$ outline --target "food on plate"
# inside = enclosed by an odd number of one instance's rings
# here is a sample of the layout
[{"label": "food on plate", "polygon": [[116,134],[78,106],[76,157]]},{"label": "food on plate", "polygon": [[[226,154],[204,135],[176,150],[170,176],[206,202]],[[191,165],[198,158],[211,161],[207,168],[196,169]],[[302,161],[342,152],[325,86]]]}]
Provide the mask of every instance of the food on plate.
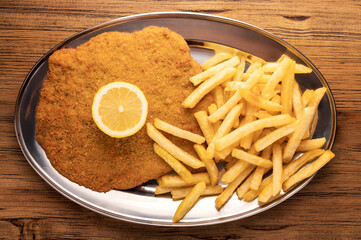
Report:
[{"label": "food on plate", "polygon": [[197,183],[186,196],[184,199],[178,207],[175,213],[173,218],[173,222],[179,222],[196,203],[197,202],[199,198],[206,189],[206,185],[204,181]]},{"label": "food on plate", "polygon": [[[194,89],[193,83],[189,82],[189,78],[201,72],[201,66],[191,57],[189,47],[183,37],[168,29],[152,26],[133,33],[107,32],[94,37],[87,42],[75,48],[64,48],[56,51],[49,57],[49,69],[40,94],[36,115],[36,139],[44,150],[53,167],[61,174],[73,182],[96,191],[104,192],[114,189],[129,189],[137,186],[149,180],[158,178],[170,172],[172,168],[153,151],[153,141],[147,135],[145,126],[133,135],[122,138],[113,138],[103,133],[97,126],[92,117],[92,107],[93,99],[99,89],[112,82],[125,82],[135,85],[143,92],[148,104],[148,112],[147,121],[152,122],[154,118],[165,119],[171,124],[197,134],[202,134],[192,113],[205,109],[213,100],[212,94],[207,95],[198,105],[195,109],[184,109],[181,104],[184,100]],[[170,135],[165,134],[173,143],[185,150],[195,158],[197,156],[193,148],[193,143]],[[200,165],[204,164],[199,159]]]},{"label": "food on plate", "polygon": [[94,121],[103,132],[112,137],[123,138],[134,134],[142,128],[146,120],[148,111],[148,103],[142,91],[134,85],[124,82],[113,82],[102,87],[96,94],[93,101],[92,110],[92,116]]},{"label": "food on plate", "polygon": [[[199,157],[205,164],[207,173],[193,174],[194,178],[192,183],[186,181],[180,176],[174,175],[167,175],[159,179],[156,189],[156,195],[170,193],[174,201],[184,199],[180,204],[173,218],[173,222],[178,222],[188,213],[199,197],[209,195],[218,195],[215,199],[216,208],[221,209],[232,196],[236,192],[239,199],[249,203],[258,197],[258,201],[261,205],[269,202],[301,181],[309,177],[335,156],[331,151],[321,149],[326,142],[325,138],[312,139],[318,119],[317,108],[326,91],[326,87],[302,92],[295,80],[295,74],[310,73],[311,69],[303,65],[299,64],[286,55],[282,55],[276,62],[267,62],[261,59],[234,49],[230,52],[218,52],[201,66],[205,71],[190,78],[190,82],[198,86],[193,92],[186,97],[182,104],[186,108],[193,108],[198,106],[204,95],[213,92],[214,102],[206,108],[202,108],[194,114],[205,139],[205,144],[195,144],[194,147]],[[179,129],[173,132],[163,127],[157,127],[162,131],[185,138],[183,134],[179,134]],[[217,162],[225,162],[224,169],[215,167]],[[191,163],[183,162],[187,166],[192,168]],[[161,125],[167,125],[165,118]],[[150,134],[150,138],[156,139]]]},{"label": "food on plate", "polygon": [[157,179],[155,195],[170,194],[174,200],[182,200],[173,217],[173,222],[180,222],[202,196],[216,195],[215,206],[219,211],[236,192],[239,199],[249,203],[258,197],[259,204],[266,204],[301,181],[311,176],[335,156],[331,151],[320,149],[327,143],[325,138],[312,139],[318,120],[318,107],[326,92],[326,87],[301,91],[295,76],[312,72],[308,67],[297,63],[287,55],[283,55],[275,62],[268,62],[256,56],[231,48],[218,49],[215,55],[201,66],[191,57],[189,47],[182,37],[166,28],[150,27],[134,33],[107,32],[97,36],[75,49],[60,49],[49,58],[49,73],[42,89],[37,111],[37,123],[36,136],[55,169],[72,181],[96,191],[133,188],[151,179]]},{"label": "food on plate", "polygon": [[193,142],[199,144],[201,144],[206,141],[204,137],[199,135],[182,129],[172,125],[157,118],[154,121],[154,126],[158,129],[173,135],[181,138],[186,139]]}]

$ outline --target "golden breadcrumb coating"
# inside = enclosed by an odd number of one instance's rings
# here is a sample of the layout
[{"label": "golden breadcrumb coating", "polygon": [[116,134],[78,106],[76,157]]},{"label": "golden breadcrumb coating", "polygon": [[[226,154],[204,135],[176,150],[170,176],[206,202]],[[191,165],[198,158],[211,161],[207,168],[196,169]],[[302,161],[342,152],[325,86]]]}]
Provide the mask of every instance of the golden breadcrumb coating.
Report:
[{"label": "golden breadcrumb coating", "polygon": [[[194,87],[189,81],[189,77],[202,71],[200,66],[190,55],[190,49],[182,37],[166,28],[151,26],[137,32],[131,33],[109,32],[98,35],[87,42],[74,49],[62,49],[53,53],[49,60],[49,69],[41,91],[36,116],[36,139],[45,151],[52,165],[58,172],[72,181],[96,191],[108,191],[112,189],[130,189],[151,179],[155,179],[171,171],[170,167],[153,152],[153,141],[147,136],[145,127],[132,136],[121,139],[112,138],[101,132],[93,121],[91,110],[93,98],[99,88],[111,82],[122,81],[131,83],[139,87],[146,96],[149,106],[147,122],[152,122],[156,117],[187,130],[197,133],[201,133],[194,118],[193,113],[211,102],[211,95],[207,96],[196,108],[191,110],[182,108],[181,103],[190,94]],[[194,151],[190,142],[165,134],[172,142],[194,155]]]}]

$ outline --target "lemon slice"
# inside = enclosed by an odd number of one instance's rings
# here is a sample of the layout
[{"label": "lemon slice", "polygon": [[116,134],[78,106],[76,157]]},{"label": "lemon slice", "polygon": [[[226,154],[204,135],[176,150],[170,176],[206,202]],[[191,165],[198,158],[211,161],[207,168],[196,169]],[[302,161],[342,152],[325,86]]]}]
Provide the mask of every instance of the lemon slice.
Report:
[{"label": "lemon slice", "polygon": [[146,121],[148,110],[148,103],[142,91],[137,86],[124,82],[114,82],[109,84],[108,84],[99,89],[94,98],[92,108],[92,116],[97,126],[106,134],[112,137],[121,138],[129,136],[134,134],[140,130]]}]

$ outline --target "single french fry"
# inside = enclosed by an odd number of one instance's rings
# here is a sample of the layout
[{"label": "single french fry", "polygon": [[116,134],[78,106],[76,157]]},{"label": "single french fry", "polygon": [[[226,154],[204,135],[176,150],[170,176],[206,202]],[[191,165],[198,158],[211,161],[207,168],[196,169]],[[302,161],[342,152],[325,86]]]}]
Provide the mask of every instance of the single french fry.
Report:
[{"label": "single french fry", "polygon": [[303,108],[304,108],[301,95],[301,91],[300,91],[298,83],[295,80],[294,85],[293,92],[293,96],[292,101],[293,99],[293,107],[296,119],[300,119],[301,117]]},{"label": "single french fry", "polygon": [[250,62],[251,63],[256,62],[260,62],[262,65],[266,63],[267,62],[263,59],[259,57],[255,56],[251,54],[248,54],[248,58]]},{"label": "single french fry", "polygon": [[262,93],[261,95],[267,98],[267,95],[275,89],[279,82],[281,82],[284,78],[286,74],[289,67],[290,62],[291,64],[291,59],[287,57],[285,58],[284,58],[277,69],[276,69],[272,75],[271,79],[266,83],[266,85],[262,91]]},{"label": "single french fry", "polygon": [[305,107],[307,107],[310,101],[313,97],[314,93],[314,90],[310,89],[306,89],[302,95],[302,105]]},{"label": "single french fry", "polygon": [[261,68],[262,67],[262,63],[258,62],[253,62],[248,68],[245,74],[244,75],[246,76],[244,76],[246,79],[253,73],[257,70]]},{"label": "single french fry", "polygon": [[[230,67],[218,72],[213,76],[205,81],[201,84],[183,101],[182,106],[186,108],[192,108],[207,94],[211,91],[217,86],[224,82],[233,77],[236,72],[236,68]],[[209,68],[207,71],[210,70]]]},{"label": "single french fry", "polygon": [[175,158],[184,163],[196,169],[202,167],[204,167],[204,163],[198,159],[183,150],[174,144],[155,128],[152,124],[148,123],[147,124],[147,132],[148,136]]},{"label": "single french fry", "polygon": [[297,160],[292,161],[284,167],[283,173],[283,182],[289,178],[289,177],[295,173],[302,167],[306,164],[312,161],[316,158],[323,154],[326,151],[322,149],[316,149],[304,153],[303,155],[296,159]]},{"label": "single french fry", "polygon": [[214,129],[212,125],[208,120],[208,116],[206,112],[207,111],[199,111],[194,114],[194,115],[204,136],[206,140],[206,141],[209,145],[212,141],[215,134],[215,133]]},{"label": "single french fry", "polygon": [[[171,192],[172,198],[174,201],[182,199],[184,199],[189,192],[190,192],[192,188],[183,188],[181,189],[176,189],[172,191]],[[207,196],[216,195],[220,194],[223,190],[222,186],[218,185],[214,185],[216,186],[206,186],[206,187],[205,191],[200,195],[202,196]]]},{"label": "single french fry", "polygon": [[202,64],[202,68],[204,71],[222,62],[231,58],[232,56],[232,54],[224,52],[220,52],[222,53],[217,53],[212,57],[206,61],[206,62]]},{"label": "single french fry", "polygon": [[[268,72],[272,73],[273,72],[279,67],[280,63],[273,62],[269,62],[262,66],[262,68],[264,72]],[[300,64],[296,64],[295,67],[295,72],[296,74],[300,74],[311,73],[312,71],[312,69],[304,65]],[[282,58],[281,62],[283,60]]]},{"label": "single french fry", "polygon": [[242,200],[247,191],[250,189],[251,182],[254,177],[255,172],[253,172],[253,173],[249,175],[245,181],[237,188],[236,193],[240,201],[241,200]]},{"label": "single french fry", "polygon": [[201,145],[195,144],[193,146],[199,157],[204,163],[210,178],[211,185],[215,185],[218,183],[219,179],[219,172],[217,167],[214,161],[213,160],[208,154],[205,148]]},{"label": "single french fry", "polygon": [[[318,149],[311,151],[307,152],[297,159],[291,162],[283,168],[282,184],[285,181],[292,175],[299,170],[302,166],[311,161],[315,158],[319,156],[326,151],[319,149]],[[262,190],[263,191],[259,194],[258,199],[260,203],[264,203],[268,202],[271,198],[273,194],[273,185],[272,181]]]},{"label": "single french fry", "polygon": [[[264,174],[265,174],[272,168],[266,168],[258,166],[257,167],[253,175],[250,186],[250,189],[257,190],[259,188],[263,178]],[[262,158],[266,159],[270,159],[272,151],[272,146],[269,146],[263,150],[261,156]]]},{"label": "single french fry", "polygon": [[229,155],[230,157],[231,151],[232,153],[233,148],[237,147],[239,144],[239,142],[236,142],[230,146],[226,148],[221,151],[216,151],[216,155],[220,157],[222,159],[226,159]]},{"label": "single french fry", "polygon": [[224,169],[227,171],[235,164],[240,160],[233,158],[232,159],[232,160],[228,162],[224,165]]},{"label": "single french fry", "polygon": [[193,174],[193,182],[187,182],[179,176],[174,174],[170,174],[160,177],[162,178],[157,179],[158,185],[162,187],[174,187],[172,188],[178,187],[176,188],[192,186],[202,181],[203,181],[207,184],[210,184],[210,181],[208,173],[195,173],[197,174]]},{"label": "single french fry", "polygon": [[235,178],[240,174],[250,165],[249,163],[242,160],[239,160],[231,166],[223,175],[221,179],[223,183],[229,183],[233,181],[234,181]]},{"label": "single french fry", "polygon": [[247,192],[244,196],[244,198],[243,198],[245,202],[250,202],[257,198],[258,196],[267,185],[271,183],[272,179],[272,177],[268,177],[267,179],[263,180],[258,190],[252,190],[252,189]]},{"label": "single french fry", "polygon": [[311,176],[326,164],[336,155],[329,150],[328,150],[322,154],[317,160],[304,168],[290,177],[284,182],[283,186],[283,190],[286,191],[288,190],[297,183]]},{"label": "single french fry", "polygon": [[280,63],[282,62],[284,58],[289,57],[288,55],[284,54],[283,53],[277,61],[275,62]]},{"label": "single french fry", "polygon": [[263,69],[259,69],[257,70],[251,74],[245,82],[232,81],[228,82],[225,90],[228,91],[235,91],[239,89],[241,87],[245,89],[249,90],[259,82],[262,80],[264,74],[262,70]]},{"label": "single french fry", "polygon": [[224,99],[223,88],[220,86],[216,86],[213,91],[214,97],[215,102],[217,106],[217,108],[219,108],[225,103]]},{"label": "single french fry", "polygon": [[224,120],[221,124],[214,136],[213,141],[214,142],[218,139],[224,136],[229,133],[232,128],[233,125],[236,120],[239,119],[240,114],[243,106],[243,104],[238,104],[232,108],[226,116]]},{"label": "single french fry", "polygon": [[309,132],[309,138],[312,138],[316,129],[318,121],[318,111],[316,111],[312,122],[311,125],[311,126],[308,132]]},{"label": "single french fry", "polygon": [[306,132],[309,128],[313,119],[314,114],[316,109],[314,108],[316,107],[305,107],[303,111],[301,118],[299,121],[299,123],[289,139],[284,149],[283,158],[283,162],[287,163],[291,160],[298,146]]},{"label": "single french fry", "polygon": [[305,140],[301,141],[299,145],[296,150],[298,152],[303,152],[310,151],[315,149],[322,148],[326,142],[326,138],[322,137],[324,138],[318,138],[309,140]]},{"label": "single french fry", "polygon": [[235,81],[229,81],[228,83],[227,81],[226,88],[225,86],[224,91],[228,92],[233,91],[237,91],[240,87],[244,87],[246,84],[245,82]]},{"label": "single french fry", "polygon": [[287,114],[280,114],[282,115],[278,115],[267,118],[257,120],[251,123],[246,124],[236,129],[225,136],[219,139],[215,142],[216,149],[217,151],[221,151],[226,148],[237,142],[244,137],[256,131],[264,128],[273,127],[279,126],[291,123],[292,122],[296,120],[289,115]]},{"label": "single french fry", "polygon": [[215,112],[207,118],[212,123],[213,123],[225,117],[230,110],[241,100],[241,95],[238,89],[235,94],[225,103],[219,108],[218,108],[216,112]]},{"label": "single french fry", "polygon": [[232,153],[232,157],[239,159],[254,165],[259,166],[266,168],[270,168],[272,167],[272,163],[270,160],[251,154],[239,149],[233,149]]},{"label": "single french fry", "polygon": [[273,173],[272,177],[273,185],[273,196],[276,196],[280,191],[282,187],[282,177],[283,173],[282,158],[282,150],[280,144],[276,142],[272,145],[273,157]]},{"label": "single french fry", "polygon": [[327,88],[326,87],[322,87],[320,88],[319,88],[315,90],[314,91],[313,97],[310,100],[308,104],[310,105],[308,106],[313,106],[317,108],[318,108],[318,106],[323,97],[326,92]]},{"label": "single french fry", "polygon": [[288,71],[285,77],[282,82],[281,89],[281,101],[283,108],[283,109],[282,113],[291,115],[292,111],[292,101],[293,91],[295,79],[294,80],[295,70],[295,65],[296,65],[295,61],[291,61]]},{"label": "single french fry", "polygon": [[[276,94],[275,96],[274,94],[270,101],[277,104],[281,104],[281,99],[280,95]],[[270,96],[272,93],[272,92],[268,95]]]},{"label": "single french fry", "polygon": [[[264,73],[263,77],[262,78],[259,82],[260,83],[265,84],[271,79],[272,75],[270,74]],[[264,88],[263,86],[262,89]]]},{"label": "single french fry", "polygon": [[269,101],[260,95],[254,93],[246,89],[240,88],[239,90],[241,95],[247,102],[260,108],[269,111],[283,111],[283,106],[274,102]]},{"label": "single french fry", "polygon": [[174,190],[181,189],[177,187],[165,187],[157,185],[155,189],[155,193],[154,193],[155,195],[159,195],[167,193],[169,193]]},{"label": "single french fry", "polygon": [[273,143],[277,141],[283,137],[288,135],[294,132],[297,127],[299,123],[299,120],[296,121],[296,122],[286,125],[277,129],[260,139],[255,142],[254,145],[257,151],[261,151]]},{"label": "single french fry", "polygon": [[[281,101],[278,101],[279,98],[280,100],[279,96],[280,98],[279,94],[281,93],[281,90],[275,90],[271,92],[270,92],[267,97],[269,98],[266,99],[265,97],[265,100],[272,99],[270,100],[276,103],[281,104]],[[277,102],[275,99],[277,98]]]},{"label": "single french fry", "polygon": [[259,119],[262,119],[267,118],[272,116],[271,114],[264,110],[260,110],[256,112],[253,114],[253,115]]},{"label": "single french fry", "polygon": [[234,78],[234,82],[235,81],[239,82],[242,81],[244,73],[245,67],[245,60],[243,57],[240,59],[240,63],[237,67],[237,72]]},{"label": "single french fry", "polygon": [[206,186],[205,182],[201,182],[196,184],[187,195],[178,207],[174,215],[173,220],[174,223],[179,221],[184,218],[185,215],[190,211],[198,200],[201,195],[202,195],[206,188]]},{"label": "single french fry", "polygon": [[191,77],[190,80],[195,86],[214,76],[228,68],[231,68],[239,64],[240,62],[239,58],[236,56],[235,56],[230,59],[224,62],[210,68],[196,75]]},{"label": "single french fry", "polygon": [[[242,122],[243,125],[253,122],[256,118],[254,115],[254,114],[259,108],[256,106],[247,103],[247,112]],[[256,131],[248,135],[241,139],[240,144],[240,146],[244,148],[245,149],[250,149],[251,147],[252,142],[254,134],[258,131]]]},{"label": "single french fry", "polygon": [[242,86],[242,88],[249,90],[259,82],[262,80],[264,73],[262,69],[257,69],[259,70],[254,71],[248,78],[244,83]]},{"label": "single french fry", "polygon": [[154,152],[159,156],[169,165],[170,165],[173,170],[187,182],[193,182],[194,180],[192,174],[184,165],[171,155],[165,150],[157,144],[155,142],[154,145]]},{"label": "single french fry", "polygon": [[[213,114],[218,109],[216,104],[212,103],[212,104],[208,106],[208,109],[209,115]],[[221,125],[221,121],[218,121],[212,124],[214,129],[214,132],[216,132],[220,126]]]},{"label": "single french fry", "polygon": [[230,198],[236,189],[248,175],[252,172],[255,167],[256,166],[250,165],[239,175],[239,176],[230,183],[228,185],[220,195],[219,194],[215,201],[215,202],[217,209],[220,209]]},{"label": "single french fry", "polygon": [[182,138],[198,144],[201,144],[206,141],[204,137],[199,135],[182,129],[163,121],[157,118],[155,118],[154,121],[154,126],[158,129],[180,138]]}]

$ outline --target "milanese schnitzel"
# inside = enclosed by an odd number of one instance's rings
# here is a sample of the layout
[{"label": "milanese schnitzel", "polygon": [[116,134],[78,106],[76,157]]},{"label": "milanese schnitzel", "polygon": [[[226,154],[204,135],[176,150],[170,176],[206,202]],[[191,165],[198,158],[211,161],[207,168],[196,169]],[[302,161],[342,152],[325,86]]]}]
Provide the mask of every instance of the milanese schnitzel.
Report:
[{"label": "milanese schnitzel", "polygon": [[[45,151],[54,168],[61,174],[74,182],[96,191],[108,191],[112,189],[130,189],[151,179],[157,178],[171,171],[170,167],[154,153],[152,140],[147,136],[145,126],[133,136],[120,139],[112,138],[101,132],[93,121],[91,111],[93,98],[99,88],[108,83],[116,81],[123,81],[131,83],[139,87],[145,95],[149,104],[148,121],[152,122],[157,117],[181,128],[197,133],[201,133],[193,116],[194,112],[206,106],[210,101],[211,96],[207,96],[196,108],[191,110],[182,108],[181,103],[191,92],[194,88],[189,81],[189,77],[202,71],[200,66],[190,55],[190,49],[182,37],[166,28],[152,26],[133,33],[108,32],[97,36],[85,43],[74,49],[62,49],[55,52],[49,59],[49,70],[42,89],[37,109],[36,122],[36,139]],[[165,135],[174,143],[195,156],[191,143],[172,136]]]}]

